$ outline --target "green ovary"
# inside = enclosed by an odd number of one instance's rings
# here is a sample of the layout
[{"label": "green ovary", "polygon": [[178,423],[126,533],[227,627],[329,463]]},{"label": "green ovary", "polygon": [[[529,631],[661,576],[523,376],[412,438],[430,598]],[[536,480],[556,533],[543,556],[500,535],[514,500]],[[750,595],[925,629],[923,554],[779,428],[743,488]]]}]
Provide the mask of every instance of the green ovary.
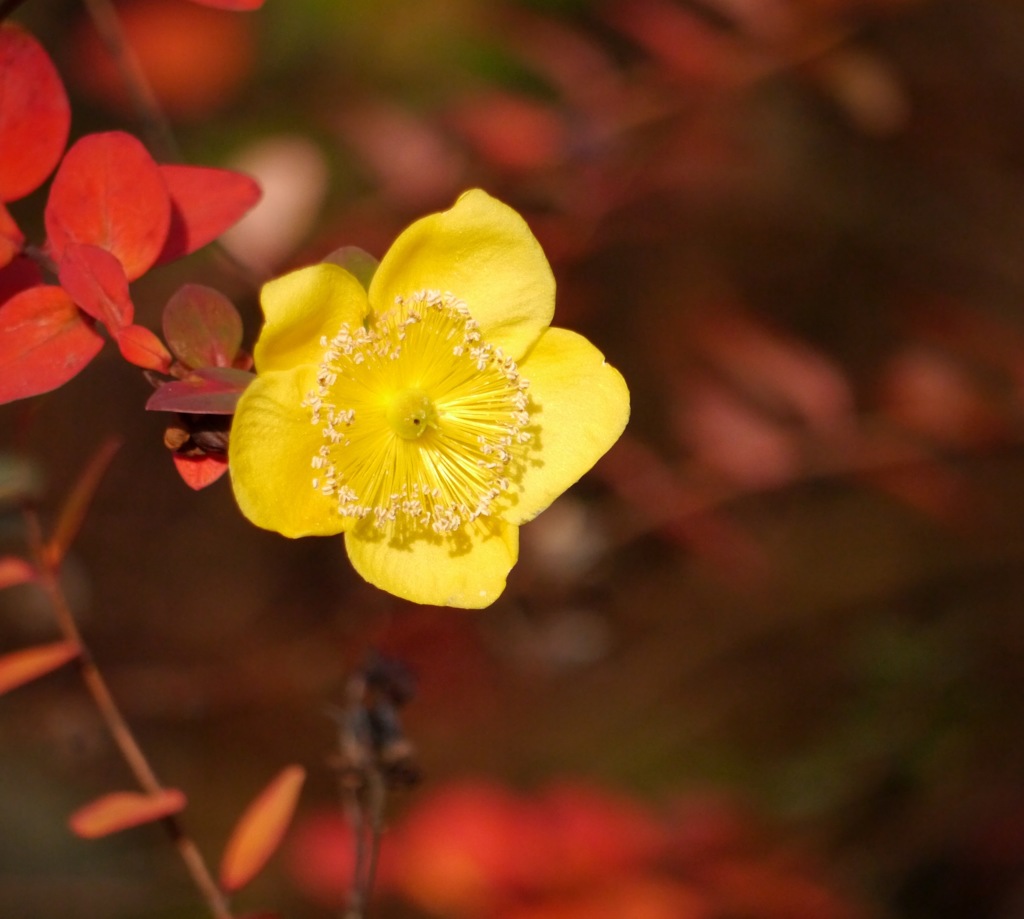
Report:
[{"label": "green ovary", "polygon": [[394,432],[405,440],[414,440],[422,436],[427,429],[437,427],[438,419],[437,412],[431,399],[422,390],[408,389],[395,394],[387,407],[387,419]]}]

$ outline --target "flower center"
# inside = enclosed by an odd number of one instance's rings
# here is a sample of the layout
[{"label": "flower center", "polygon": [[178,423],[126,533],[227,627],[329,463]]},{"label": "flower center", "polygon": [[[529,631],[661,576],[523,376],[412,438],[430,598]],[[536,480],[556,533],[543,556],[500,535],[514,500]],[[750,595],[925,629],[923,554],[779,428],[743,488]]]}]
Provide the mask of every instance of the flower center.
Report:
[{"label": "flower center", "polygon": [[434,404],[428,395],[420,389],[408,389],[395,394],[387,410],[387,418],[395,433],[407,440],[415,440],[424,434],[429,427],[437,427],[437,414]]},{"label": "flower center", "polygon": [[355,328],[345,323],[334,337],[320,340],[325,351],[318,372],[318,387],[305,399],[313,423],[321,427],[324,442],[312,460],[313,486],[336,501],[339,515],[367,519],[383,531],[413,535],[425,528],[441,536],[452,534],[476,519],[495,514],[521,472],[531,445],[526,381],[520,377],[516,363],[485,341],[465,305],[450,293],[423,291],[397,299],[394,307]]}]

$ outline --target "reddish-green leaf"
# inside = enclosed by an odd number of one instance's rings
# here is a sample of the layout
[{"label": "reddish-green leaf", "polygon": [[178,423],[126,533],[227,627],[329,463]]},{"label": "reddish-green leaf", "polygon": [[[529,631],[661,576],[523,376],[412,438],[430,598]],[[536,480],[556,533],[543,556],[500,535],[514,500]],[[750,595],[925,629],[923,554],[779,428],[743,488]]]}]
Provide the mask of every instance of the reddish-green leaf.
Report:
[{"label": "reddish-green leaf", "polygon": [[137,325],[130,325],[117,332],[117,343],[124,359],[137,366],[162,373],[167,373],[170,368],[172,357],[170,353],[157,336],[150,329]]},{"label": "reddish-green leaf", "polygon": [[16,294],[0,306],[0,404],[53,390],[71,379],[89,363],[102,347],[103,340],[93,327],[92,320],[81,312],[62,288],[54,286],[36,286]]},{"label": "reddish-green leaf", "polygon": [[170,228],[158,261],[164,263],[191,253],[211,242],[233,225],[256,204],[262,193],[254,180],[244,174],[224,169],[183,165],[161,165],[160,169],[170,196],[172,206]]},{"label": "reddish-green leaf", "polygon": [[198,491],[212,484],[222,477],[228,471],[228,465],[226,457],[214,455],[194,456],[188,456],[180,454],[174,454],[172,458],[176,468],[183,481],[192,489]]},{"label": "reddish-green leaf", "polygon": [[0,695],[51,672],[79,656],[79,647],[73,642],[63,641],[28,648],[0,656]]},{"label": "reddish-green leaf", "polygon": [[31,581],[35,576],[35,570],[29,562],[22,558],[15,556],[0,557],[0,589],[14,586]]},{"label": "reddish-green leaf", "polygon": [[206,367],[192,372],[181,380],[165,383],[156,390],[146,403],[146,410],[167,411],[189,414],[233,414],[238,398],[255,377],[252,373],[231,368],[218,368]]},{"label": "reddish-green leaf", "polygon": [[165,308],[163,316],[163,330],[170,349],[181,362],[190,368],[211,367],[231,367],[234,362],[242,342],[243,326],[241,318],[231,301],[215,289],[195,284],[186,284],[171,297]]},{"label": "reddish-green leaf", "polygon": [[37,188],[56,166],[67,141],[70,125],[70,105],[58,72],[43,47],[28,33],[13,24],[0,23],[0,201],[18,200]]},{"label": "reddish-green leaf", "polygon": [[182,791],[168,788],[153,794],[134,792],[114,792],[98,798],[74,812],[69,819],[70,829],[81,838],[98,838],[136,826],[156,821],[179,812],[186,806],[187,800]]},{"label": "reddish-green leaf", "polygon": [[232,11],[250,11],[258,9],[262,6],[265,0],[193,0],[196,4]]},{"label": "reddish-green leaf", "polygon": [[338,265],[353,274],[365,289],[369,289],[370,284],[379,264],[379,260],[358,246],[343,246],[329,254],[321,261]]},{"label": "reddish-green leaf", "polygon": [[249,805],[237,823],[226,847],[220,868],[220,885],[228,892],[236,891],[251,881],[262,869],[280,843],[291,820],[305,776],[305,770],[296,764],[282,770]]},{"label": "reddish-green leaf", "polygon": [[16,294],[33,287],[41,286],[43,282],[42,272],[36,262],[26,256],[22,255],[14,258],[11,262],[0,269],[0,304],[4,303]]},{"label": "reddish-green leaf", "polygon": [[24,236],[17,224],[4,205],[0,203],[0,268],[4,267],[10,263],[21,250],[24,242]]},{"label": "reddish-green leaf", "polygon": [[130,297],[128,281],[120,261],[109,252],[94,245],[69,243],[64,249],[59,265],[58,276],[61,284],[80,308],[90,315],[104,323],[110,332],[116,335],[119,330],[133,322],[134,307]]},{"label": "reddish-green leaf", "polygon": [[69,149],[54,178],[44,216],[50,244],[58,261],[69,244],[77,242],[99,246],[118,258],[129,280],[137,279],[154,264],[167,239],[171,209],[170,200],[161,171],[139,140],[128,134],[116,131],[84,136]]}]

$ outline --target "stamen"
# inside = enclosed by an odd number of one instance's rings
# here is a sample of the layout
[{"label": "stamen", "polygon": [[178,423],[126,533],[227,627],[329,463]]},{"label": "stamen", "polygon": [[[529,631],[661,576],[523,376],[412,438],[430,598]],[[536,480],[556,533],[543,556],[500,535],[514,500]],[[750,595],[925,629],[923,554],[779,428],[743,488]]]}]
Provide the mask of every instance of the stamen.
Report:
[{"label": "stamen", "polygon": [[332,338],[320,341],[325,352],[317,374],[317,387],[304,401],[313,424],[320,426],[325,444],[312,459],[313,487],[335,498],[339,515],[368,519],[381,530],[411,525],[448,536],[478,518],[494,514],[521,469],[530,443],[527,381],[521,379],[515,362],[485,341],[464,303],[449,293],[422,291],[397,299],[393,308],[371,318],[365,326],[343,325]]}]

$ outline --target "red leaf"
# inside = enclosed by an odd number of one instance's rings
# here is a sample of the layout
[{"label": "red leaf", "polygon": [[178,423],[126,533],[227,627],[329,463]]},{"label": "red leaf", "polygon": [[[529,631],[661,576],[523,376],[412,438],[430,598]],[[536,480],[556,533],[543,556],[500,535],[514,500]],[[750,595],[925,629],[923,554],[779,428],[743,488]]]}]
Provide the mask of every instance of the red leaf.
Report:
[{"label": "red leaf", "polygon": [[82,314],[62,288],[54,286],[37,286],[16,294],[0,307],[0,404],[50,391],[62,385],[79,373],[101,349],[104,339],[93,329],[92,320]]},{"label": "red leaf", "polygon": [[56,166],[67,141],[70,125],[70,105],[58,72],[44,49],[31,35],[14,25],[0,23],[0,201],[12,201],[23,197],[38,187]]},{"label": "red leaf", "polygon": [[129,280],[135,280],[154,264],[167,239],[171,210],[170,199],[160,170],[140,141],[128,134],[117,131],[84,136],[69,149],[54,178],[44,216],[50,244],[58,261],[67,245],[75,242],[95,245],[108,251],[119,259]]},{"label": "red leaf", "polygon": [[150,329],[137,325],[129,325],[117,332],[117,342],[123,357],[133,365],[163,373],[167,373],[170,367],[172,356],[157,336]]},{"label": "red leaf", "polygon": [[238,891],[257,875],[277,848],[291,820],[305,776],[305,769],[293,764],[282,770],[250,804],[237,823],[227,844],[220,868],[220,884],[228,892]]},{"label": "red leaf", "polygon": [[159,820],[182,811],[187,803],[186,795],[178,789],[163,789],[155,794],[135,792],[117,792],[108,794],[93,801],[74,812],[69,819],[70,829],[81,838],[99,838],[132,827]]},{"label": "red leaf", "polygon": [[0,269],[0,304],[4,303],[16,294],[33,287],[43,285],[43,277],[39,266],[32,260],[25,256],[19,256]]},{"label": "red leaf", "polygon": [[500,168],[521,173],[535,173],[560,161],[565,154],[570,139],[568,126],[558,109],[547,103],[510,92],[493,91],[462,102],[449,116],[451,123],[485,160]]},{"label": "red leaf", "polygon": [[163,316],[163,331],[171,350],[182,363],[191,368],[208,367],[229,367],[233,365],[242,342],[243,327],[241,318],[231,301],[215,289],[195,284],[186,284],[173,295],[166,305]]},{"label": "red leaf", "polygon": [[0,589],[14,586],[31,581],[35,576],[35,569],[24,559],[14,556],[0,557]]},{"label": "red leaf", "polygon": [[223,169],[183,165],[160,165],[160,169],[170,196],[172,206],[170,228],[157,262],[164,263],[191,253],[211,242],[232,226],[257,203],[261,195],[260,188],[252,178],[241,173]]},{"label": "red leaf", "polygon": [[5,693],[61,667],[79,655],[79,649],[76,643],[65,641],[32,647],[7,654],[0,657],[0,695]]},{"label": "red leaf", "polygon": [[[288,875],[305,897],[325,907],[338,907],[347,903],[353,879],[356,845],[352,827],[337,809],[319,811],[298,821],[292,833],[286,853]],[[375,876],[375,887],[379,890],[386,888],[391,879],[387,870],[382,878],[380,869],[387,868],[387,855],[395,850],[386,844],[381,852],[382,861]]]},{"label": "red leaf", "polygon": [[128,281],[123,268],[117,258],[105,250],[93,245],[71,243],[65,247],[58,271],[60,283],[80,308],[104,323],[113,335],[133,321],[134,307],[129,294]]},{"label": "red leaf", "polygon": [[264,0],[192,0],[198,4],[225,10],[238,11],[249,11],[258,9],[263,6]]},{"label": "red leaf", "polygon": [[184,482],[192,489],[198,491],[216,482],[228,469],[228,464],[225,457],[213,455],[197,456],[187,456],[180,454],[174,454],[172,458],[178,472]]},{"label": "red leaf", "polygon": [[169,411],[190,414],[233,414],[238,398],[255,377],[252,373],[231,368],[212,368],[206,367],[193,372],[181,380],[166,383],[159,387],[146,403],[146,409],[153,411]]},{"label": "red leaf", "polygon": [[20,253],[24,242],[24,236],[17,224],[6,208],[0,203],[0,268],[5,267]]}]

